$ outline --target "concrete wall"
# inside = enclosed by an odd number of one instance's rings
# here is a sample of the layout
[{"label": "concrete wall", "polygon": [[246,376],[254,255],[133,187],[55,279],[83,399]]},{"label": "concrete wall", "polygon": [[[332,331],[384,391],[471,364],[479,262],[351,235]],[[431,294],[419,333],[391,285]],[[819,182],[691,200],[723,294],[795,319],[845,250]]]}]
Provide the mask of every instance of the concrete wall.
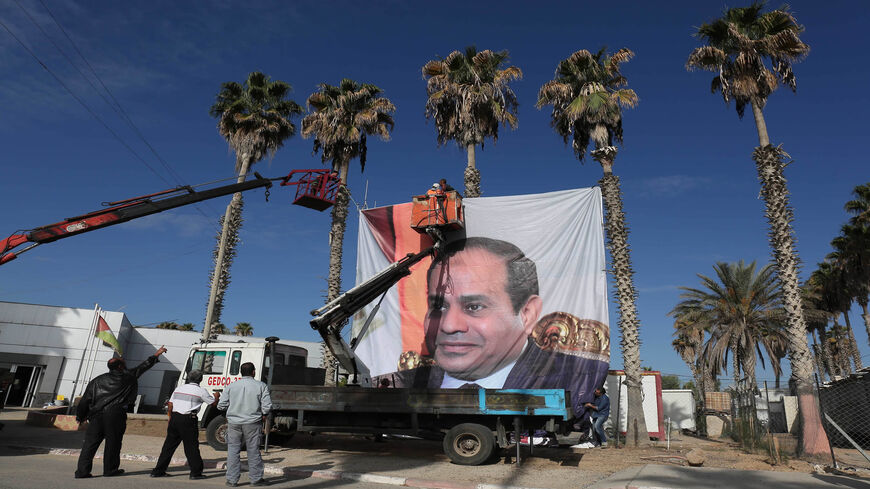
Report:
[{"label": "concrete wall", "polygon": [[[651,437],[661,439],[665,436],[663,421],[664,417],[662,405],[661,374],[656,371],[642,373],[642,387],[644,396],[642,404],[647,429]],[[627,388],[624,384],[625,376],[623,371],[610,370],[605,385],[611,404],[611,415],[606,425],[615,423],[617,411],[619,415],[619,430],[622,434],[626,431],[627,407]]]},{"label": "concrete wall", "polygon": [[696,430],[695,419],[695,400],[692,390],[662,390],[662,398],[663,412],[666,419],[670,417],[671,429],[683,429]]},{"label": "concrete wall", "polygon": [[[2,302],[0,306],[0,355],[4,356],[4,361],[13,361],[20,364],[29,363],[47,366],[41,383],[37,390],[39,394],[32,405],[36,406],[53,399],[56,394],[71,395],[77,372],[82,361],[82,353],[90,337],[89,332],[94,315],[93,309],[67,308],[39,305]],[[111,350],[104,348],[94,356],[104,364],[112,355]],[[121,322],[115,317],[106,319],[110,326],[117,333]],[[112,319],[117,323],[113,328]]]}]

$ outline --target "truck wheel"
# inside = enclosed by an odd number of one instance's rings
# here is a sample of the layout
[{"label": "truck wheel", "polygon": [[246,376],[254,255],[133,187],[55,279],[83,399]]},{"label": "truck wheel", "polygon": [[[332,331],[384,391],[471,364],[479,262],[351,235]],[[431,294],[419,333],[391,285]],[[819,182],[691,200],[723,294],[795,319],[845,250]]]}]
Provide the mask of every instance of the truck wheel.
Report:
[{"label": "truck wheel", "polygon": [[479,465],[489,460],[494,452],[495,438],[490,428],[474,423],[464,423],[451,428],[447,433],[443,441],[443,450],[453,463],[463,465]]},{"label": "truck wheel", "polygon": [[208,424],[206,430],[206,439],[209,446],[218,451],[227,451],[227,430],[228,426],[225,416],[219,415],[213,418]]}]

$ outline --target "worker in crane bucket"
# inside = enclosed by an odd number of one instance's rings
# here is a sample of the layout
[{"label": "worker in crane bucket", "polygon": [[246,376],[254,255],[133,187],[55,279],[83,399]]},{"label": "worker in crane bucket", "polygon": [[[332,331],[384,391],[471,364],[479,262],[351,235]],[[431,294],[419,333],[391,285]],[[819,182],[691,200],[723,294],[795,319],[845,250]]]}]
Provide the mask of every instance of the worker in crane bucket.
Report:
[{"label": "worker in crane bucket", "polygon": [[396,387],[437,388],[555,388],[570,391],[575,418],[584,418],[588,415],[585,403],[594,401],[594,392],[610,366],[596,353],[585,352],[582,348],[565,349],[552,340],[566,324],[573,322],[574,341],[589,337],[582,327],[595,328],[597,321],[578,319],[567,313],[556,312],[540,318],[543,302],[539,289],[536,264],[512,243],[485,237],[473,237],[452,242],[435,258],[428,271],[428,310],[424,320],[427,349],[434,359],[434,365],[425,365],[395,373]]}]

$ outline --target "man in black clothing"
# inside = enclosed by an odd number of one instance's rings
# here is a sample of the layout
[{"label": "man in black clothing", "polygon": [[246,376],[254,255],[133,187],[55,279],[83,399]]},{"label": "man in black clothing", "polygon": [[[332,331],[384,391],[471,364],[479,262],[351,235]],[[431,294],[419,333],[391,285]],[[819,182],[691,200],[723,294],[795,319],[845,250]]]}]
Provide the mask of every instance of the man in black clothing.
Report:
[{"label": "man in black clothing", "polygon": [[113,358],[108,361],[109,372],[99,376],[90,381],[77,407],[76,420],[81,423],[87,420],[88,425],[75,474],[75,478],[87,478],[92,476],[91,472],[94,456],[101,442],[105,439],[103,470],[103,476],[117,476],[124,473],[124,469],[119,469],[120,461],[120,453],[123,435],[126,429],[127,409],[134,403],[138,390],[138,378],[158,361],[158,357],[167,351],[162,347],[138,366],[128,370],[123,358]]}]

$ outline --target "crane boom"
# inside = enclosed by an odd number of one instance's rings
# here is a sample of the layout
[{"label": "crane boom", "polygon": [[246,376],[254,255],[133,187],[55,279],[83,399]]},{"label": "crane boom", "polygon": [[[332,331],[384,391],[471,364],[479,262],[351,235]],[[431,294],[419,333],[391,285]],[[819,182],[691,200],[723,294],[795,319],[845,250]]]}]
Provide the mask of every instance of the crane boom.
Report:
[{"label": "crane boom", "polygon": [[[190,186],[181,186],[155,193],[120,201],[105,203],[108,207],[89,213],[65,219],[56,223],[13,234],[7,238],[0,241],[0,266],[13,260],[22,253],[42,244],[129,221],[167,210],[227,195],[264,187],[268,190],[275,181],[281,181],[281,186],[297,186],[297,195],[294,203],[321,210],[326,208],[334,202],[333,195],[340,183],[330,170],[312,169],[310,170],[294,170],[284,177],[272,178],[265,178],[254,171],[254,178],[238,183],[197,191]],[[26,243],[32,244],[16,252],[11,250]]]},{"label": "crane boom", "polygon": [[[311,327],[318,332],[343,368],[353,375],[362,387],[371,387],[370,369],[356,356],[354,350],[357,340],[365,334],[366,326],[350,345],[342,338],[341,333],[349,318],[379,296],[386,293],[392,286],[411,273],[410,267],[426,258],[435,254],[442,246],[443,238],[438,233],[435,245],[415,254],[411,253],[390,265],[379,273],[341,295],[318,309],[311,311],[311,315],[315,316],[310,322]],[[377,305],[372,314],[377,313]]]},{"label": "crane boom", "polygon": [[[272,179],[264,178],[255,172],[255,178],[247,181],[196,192],[191,186],[184,186],[127,200],[109,203],[109,207],[86,214],[65,219],[56,223],[36,228],[20,234],[14,234],[0,242],[0,265],[13,260],[21,253],[30,249],[37,245],[46,243],[125,222],[175,208],[226,195],[264,187],[268,188],[272,186]],[[27,242],[34,243],[27,248],[16,253],[10,250]]]}]

